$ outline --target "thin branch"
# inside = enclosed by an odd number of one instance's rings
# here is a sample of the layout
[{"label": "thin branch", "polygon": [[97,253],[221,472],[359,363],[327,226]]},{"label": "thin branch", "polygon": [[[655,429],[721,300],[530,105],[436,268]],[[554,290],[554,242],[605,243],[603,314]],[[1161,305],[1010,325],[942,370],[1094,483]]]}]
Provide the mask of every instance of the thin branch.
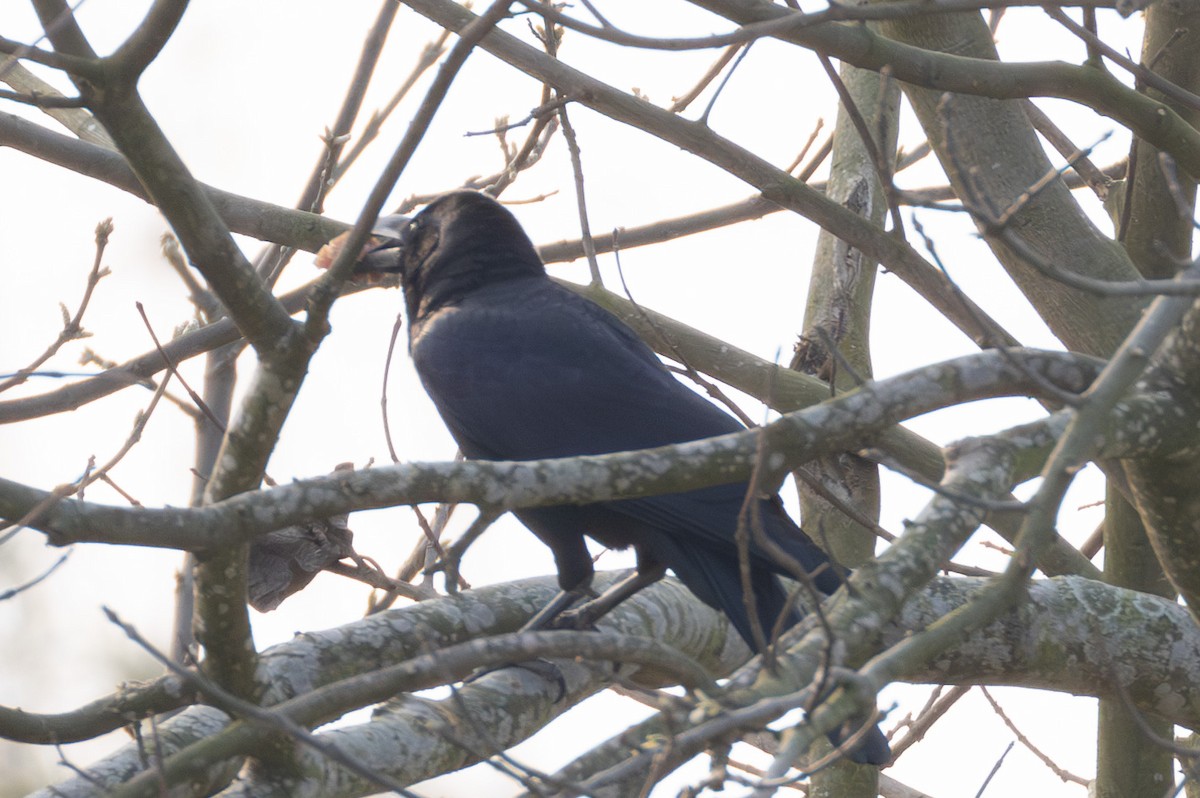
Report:
[{"label": "thin branch", "polygon": [[667,109],[674,113],[679,113],[687,108],[721,72],[742,46],[739,43],[727,47],[695,84],[692,88],[680,96],[672,98],[672,103]]},{"label": "thin branch", "polygon": [[105,60],[106,68],[121,74],[120,80],[134,82],[158,55],[176,29],[188,4],[188,0],[155,0],[143,20],[130,36]]},{"label": "thin branch", "polygon": [[876,138],[871,132],[855,101],[828,56],[818,53],[818,59],[836,91],[842,106],[856,131],[868,156],[884,194],[892,221],[892,233],[904,237],[904,227],[898,204],[895,199],[895,189],[892,182],[891,170]]},{"label": "thin branch", "polygon": [[906,750],[922,740],[930,728],[939,720],[962,698],[973,688],[968,685],[959,685],[951,687],[944,696],[939,695],[943,686],[939,685],[931,692],[929,700],[919,713],[915,719],[902,721],[893,731],[893,736],[902,728],[907,729],[905,735],[897,741],[893,738],[891,742],[894,760],[899,759]]},{"label": "thin branch", "polygon": [[1153,88],[1184,106],[1195,111],[1200,111],[1200,96],[1193,93],[1162,77],[1147,67],[1137,63],[1109,46],[1093,32],[1073,21],[1059,8],[1051,6],[1042,6],[1045,13],[1086,43],[1090,49],[1096,50],[1135,76],[1140,84]]},{"label": "thin branch", "polygon": [[596,285],[602,285],[602,280],[596,256],[595,245],[592,239],[587,210],[583,171],[580,151],[574,130],[570,123],[565,105],[559,108],[558,117],[569,152],[572,166],[581,234],[585,256],[588,262],[592,282]]},{"label": "thin branch", "polygon": [[0,100],[6,100],[46,110],[51,109],[79,109],[85,107],[86,103],[82,98],[74,97],[66,97],[59,95],[42,95],[38,93],[27,93],[5,90],[0,90]]},{"label": "thin branch", "polygon": [[[573,631],[504,634],[454,645],[378,670],[341,679],[272,706],[270,710],[259,710],[290,725],[315,726],[341,716],[348,710],[384,701],[400,694],[443,684],[449,679],[460,678],[479,668],[542,657],[582,657],[589,662],[617,662],[662,668],[681,684],[712,691],[716,688],[711,678],[699,664],[660,641],[602,632],[581,635]],[[252,722],[235,723],[223,731],[165,759],[162,770],[169,780],[176,772],[187,772],[241,754],[266,741],[281,725],[248,714]],[[159,794],[155,774],[145,772],[124,783],[119,793],[122,798],[152,798]]]},{"label": "thin branch", "polygon": [[[169,377],[174,377],[179,380],[190,398],[209,421],[219,430],[226,432],[225,426],[210,409],[199,394],[191,388],[177,370],[160,343],[146,314],[143,304],[139,301],[135,305],[155,346],[156,350],[163,359]],[[166,379],[162,383],[166,385]]]},{"label": "thin branch", "polygon": [[445,44],[450,35],[450,31],[444,29],[436,40],[428,43],[423,47],[412,69],[384,107],[372,113],[355,143],[335,166],[329,178],[334,182],[339,181],[351,167],[366,148],[378,135],[384,123],[415,84],[422,74],[435,64],[445,50]]},{"label": "thin branch", "polygon": [[91,336],[82,328],[82,320],[94,291],[100,280],[112,273],[109,269],[102,266],[102,259],[113,229],[111,217],[98,224],[95,230],[95,242],[96,250],[92,267],[88,275],[83,296],[75,313],[69,317],[63,306],[64,324],[56,339],[46,350],[27,366],[19,370],[11,377],[0,382],[0,392],[21,384],[44,363],[56,354],[65,343]]},{"label": "thin branch", "polygon": [[[909,246],[838,203],[825,198],[785,172],[706,128],[615,89],[550,57],[497,29],[484,39],[483,46],[501,58],[615,120],[632,125],[695,154],[762,190],[765,198],[803,214],[902,277],[973,338],[979,334],[973,319],[968,317],[956,306],[946,307],[942,301],[946,288],[942,277]],[[440,0],[411,0],[412,8],[444,25],[458,30],[476,18],[456,4]]]},{"label": "thin branch", "polygon": [[305,326],[310,338],[320,340],[327,330],[329,309],[344,283],[352,274],[359,253],[384,205],[427,131],[458,73],[474,48],[508,13],[512,0],[495,0],[485,13],[469,22],[459,33],[459,40],[449,51],[401,141],[371,191],[355,224],[342,249],[322,278],[317,281],[309,300],[309,312]]},{"label": "thin branch", "polygon": [[[595,26],[570,17],[559,8],[537,0],[520,0],[531,11],[552,18],[556,23],[594,38],[621,46],[670,51],[709,49],[741,44],[765,37],[783,36],[807,29],[838,22],[899,19],[958,11],[970,11],[996,7],[996,0],[943,0],[935,5],[922,2],[898,2],[885,5],[854,6],[839,4],[818,12],[808,13],[780,8],[775,18],[747,23],[728,33],[699,37],[656,38],[623,31],[610,25]],[[1076,0],[1075,5],[1112,7],[1110,0]],[[1009,0],[1005,5],[1015,7],[1040,5],[1039,0]]]},{"label": "thin branch", "polygon": [[282,732],[294,740],[310,747],[365,779],[409,798],[418,798],[401,784],[343,752],[289,717],[285,713],[264,708],[241,699],[195,671],[184,668],[154,648],[132,625],[125,623],[112,609],[101,607],[107,618],[148,654],[219,708],[236,718],[246,719],[263,728]]},{"label": "thin branch", "polygon": [[[670,352],[669,356],[682,366],[682,373],[708,394],[712,398],[727,408],[748,430],[758,426],[746,414],[716,383],[703,377],[689,362],[673,341],[634,298],[627,284],[619,256],[616,260],[619,279],[626,297],[634,308],[661,339],[667,342]],[[613,230],[614,243],[617,239],[618,231]],[[619,251],[614,245],[614,255]]]},{"label": "thin branch", "polygon": [[315,213],[322,213],[325,196],[344,172],[339,170],[339,157],[360,110],[387,36],[400,5],[392,0],[384,0],[367,35],[340,109],[334,122],[323,137],[326,143],[324,154],[314,169],[301,193],[296,207]]},{"label": "thin branch", "polygon": [[445,550],[441,549],[436,538],[431,536],[428,543],[438,551],[438,561],[427,570],[431,573],[440,570],[445,574],[446,591],[452,595],[458,591],[459,587],[470,588],[459,572],[462,558],[468,549],[485,532],[501,513],[491,508],[481,507],[478,515],[461,537]]},{"label": "thin branch", "polygon": [[1007,715],[985,686],[980,686],[980,690],[998,716],[1016,737],[1019,742],[1032,753],[1057,776],[1064,782],[1072,782],[1086,787],[1091,782],[1087,779],[1078,776],[1058,766],[1053,760],[1030,741]]},{"label": "thin branch", "polygon": [[[102,67],[94,52],[80,56],[42,50],[35,46],[47,37],[44,33],[35,43],[27,44],[0,37],[0,52],[14,56],[14,59],[26,60],[69,73],[95,79],[101,75]],[[51,17],[49,24],[50,28],[57,28],[68,20],[72,11],[63,4],[59,4],[56,17]],[[8,69],[7,64],[0,64],[0,70]],[[77,0],[76,8],[82,5],[83,0]]]},{"label": "thin branch", "polygon": [[1002,766],[1007,756],[1011,751],[1015,744],[1010,742],[994,764],[991,770],[975,795],[975,798],[981,798],[986,789]]},{"label": "thin branch", "polygon": [[1026,113],[1034,127],[1070,165],[1075,172],[1099,199],[1103,200],[1108,196],[1109,186],[1112,180],[1092,162],[1085,151],[1073,144],[1063,131],[1032,101],[1025,101],[1024,105]]},{"label": "thin branch", "polygon": [[[57,543],[86,540],[200,550],[221,549],[268,531],[304,521],[355,510],[436,501],[501,502],[502,508],[579,503],[666,493],[747,479],[756,453],[758,431],[750,430],[710,439],[662,447],[648,472],[644,452],[584,456],[560,461],[494,462],[483,461],[385,466],[305,480],[262,491],[249,491],[202,508],[143,508],[135,512],[78,501],[48,513],[40,526]],[[785,416],[765,427],[786,467],[823,453],[852,449],[907,418],[963,402],[1001,396],[1038,394],[1039,386],[1028,377],[1032,369],[1076,389],[1089,383],[1096,370],[1090,361],[1060,352],[995,353],[984,352],[892,377]],[[49,494],[0,478],[0,517],[19,517]],[[1135,444],[1143,451],[1155,443],[1142,436],[1107,451],[1112,456],[1128,456]],[[1020,369],[1013,366],[1011,356],[1023,359]]]},{"label": "thin branch", "polygon": [[729,68],[716,88],[697,121],[707,126],[710,115],[722,93],[741,64],[749,54],[753,45],[753,41],[744,44],[733,63]]},{"label": "thin branch", "polygon": [[60,557],[39,575],[16,587],[0,591],[0,601],[8,600],[34,587],[42,582],[50,576],[69,559],[74,549],[70,549],[59,556]]}]

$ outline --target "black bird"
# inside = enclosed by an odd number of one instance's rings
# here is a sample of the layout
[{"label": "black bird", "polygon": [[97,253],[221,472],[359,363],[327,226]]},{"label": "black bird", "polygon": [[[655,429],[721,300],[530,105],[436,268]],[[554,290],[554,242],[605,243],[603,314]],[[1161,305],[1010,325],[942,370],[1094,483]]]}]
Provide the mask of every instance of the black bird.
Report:
[{"label": "black bird", "polygon": [[[492,198],[478,192],[460,191],[441,196],[411,220],[402,220],[398,238],[363,258],[359,271],[400,271],[407,309],[410,353],[422,383],[466,458],[487,460],[528,460],[643,449],[735,432],[744,428],[733,417],[680,382],[629,328],[610,313],[549,279],[534,247],[512,214]],[[637,578],[619,587],[601,612],[670,569],[701,600],[724,613],[752,649],[758,649],[744,601],[735,536],[748,485],[737,483],[667,495],[572,506],[521,509],[514,513],[553,552],[564,597],[538,618],[547,620],[588,592],[594,569],[584,538],[585,534],[611,548],[633,548],[637,556]],[[786,515],[778,496],[758,500],[763,532],[812,575],[812,583],[825,594],[833,593],[843,581],[822,550]],[[789,572],[757,545],[750,546],[750,579],[762,631],[768,636],[788,604],[778,576]],[[856,761],[883,765],[891,756],[885,737],[875,728],[850,756]]]}]

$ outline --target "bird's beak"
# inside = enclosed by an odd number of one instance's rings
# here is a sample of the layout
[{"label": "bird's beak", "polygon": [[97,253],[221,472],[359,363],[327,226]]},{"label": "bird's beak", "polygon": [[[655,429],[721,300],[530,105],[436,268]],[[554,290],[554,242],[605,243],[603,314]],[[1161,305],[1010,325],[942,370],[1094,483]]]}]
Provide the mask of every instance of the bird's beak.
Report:
[{"label": "bird's beak", "polygon": [[397,273],[401,271],[404,250],[402,233],[411,218],[406,215],[394,214],[378,219],[367,245],[355,268],[355,274]]},{"label": "bird's beak", "polygon": [[[355,275],[365,275],[395,273],[400,271],[403,252],[402,233],[409,220],[407,216],[397,214],[380,218],[362,249],[355,266]],[[315,257],[315,266],[320,269],[328,269],[340,253],[349,235],[349,231],[339,235],[322,247]]]}]

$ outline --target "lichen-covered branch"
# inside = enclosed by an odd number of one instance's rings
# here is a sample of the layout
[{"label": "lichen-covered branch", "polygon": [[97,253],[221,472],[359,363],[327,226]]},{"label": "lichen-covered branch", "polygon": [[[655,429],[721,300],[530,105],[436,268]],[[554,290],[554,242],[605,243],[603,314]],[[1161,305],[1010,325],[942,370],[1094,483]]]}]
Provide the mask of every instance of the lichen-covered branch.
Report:
[{"label": "lichen-covered branch", "polygon": [[[736,708],[732,713],[710,711],[707,718],[674,736],[670,746],[658,755],[654,766],[671,770],[737,728],[768,723],[794,709],[805,708],[809,722],[795,731],[797,751],[805,751],[816,738],[866,709],[861,702],[874,703],[874,694],[887,682],[903,677],[907,668],[923,661],[918,653],[934,653],[952,646],[957,639],[940,631],[924,630],[880,653],[879,631],[936,573],[941,564],[956,552],[983,520],[986,503],[1005,495],[1011,487],[1012,443],[982,438],[962,445],[957,456],[949,458],[942,486],[904,534],[879,559],[866,563],[849,577],[847,588],[825,603],[821,619],[812,613],[782,638],[787,654],[777,658],[769,670],[758,661],[731,681],[731,688],[722,697],[723,706]],[[634,760],[613,768],[587,783],[588,789],[618,785],[627,790],[648,773],[649,759]],[[865,663],[863,693],[832,689],[838,682],[828,683],[831,668],[857,668]],[[970,601],[957,613],[971,609]],[[830,694],[818,704],[817,696]],[[963,633],[975,630],[968,624]]]},{"label": "lichen-covered branch", "polygon": [[[905,677],[913,681],[958,684],[988,683],[1035,687],[1082,695],[1115,696],[1123,689],[1140,709],[1185,725],[1200,724],[1200,631],[1184,609],[1166,600],[1080,578],[1067,577],[1032,582],[1027,599]],[[265,700],[271,705],[337,679],[365,673],[418,654],[424,641],[435,648],[488,633],[511,630],[557,589],[550,578],[501,585],[388,612],[320,633],[307,634],[264,653],[262,665],[275,687]],[[602,628],[655,637],[701,660],[712,674],[720,676],[747,654],[720,616],[700,604],[679,585],[669,582],[645,590],[601,623]],[[465,752],[453,741],[411,724],[427,716],[427,705],[404,701],[390,706],[385,727],[408,729],[403,740],[379,727],[382,738],[369,743],[372,724],[353,727],[339,734],[364,755],[393,758],[384,772],[415,781],[433,775],[420,762],[424,758],[465,762],[485,751]],[[877,644],[892,645],[970,601],[985,580],[938,578],[907,602],[895,624],[886,627]],[[166,754],[228,728],[229,720],[215,709],[196,707],[159,727]],[[529,711],[524,736],[541,726],[554,702],[558,687],[532,677],[501,675],[506,689],[518,685],[538,708]],[[144,767],[134,745],[92,768],[109,785],[122,783]],[[331,796],[369,794],[335,765],[313,762]],[[37,794],[37,798],[59,795],[80,798],[102,795],[103,786],[78,779]],[[610,675],[571,671],[572,690],[594,691]],[[436,714],[459,730],[465,728],[457,707],[444,701]],[[633,756],[648,758],[655,754],[653,747]],[[577,675],[590,686],[578,688]],[[347,790],[328,787],[346,782]]]},{"label": "lichen-covered branch", "polygon": [[[186,549],[202,552],[220,548],[287,525],[361,509],[436,501],[465,501],[505,508],[573,503],[664,493],[745,479],[756,461],[759,431],[749,431],[639,452],[542,461],[405,464],[341,473],[256,492],[247,492],[201,508],[128,509],[68,500],[47,508],[35,526],[57,543],[89,541]],[[1067,354],[1050,352],[990,352],[967,356],[866,385],[818,405],[788,415],[762,429],[770,437],[772,454],[784,467],[822,452],[856,449],[878,433],[909,417],[968,401],[1007,395],[1037,395],[1049,382],[1069,391],[1083,390],[1095,373],[1090,363]],[[46,498],[47,493],[0,478],[0,516],[19,518]]]},{"label": "lichen-covered branch", "polygon": [[[453,680],[463,665],[446,659],[447,670],[441,670],[437,654],[457,647],[468,657],[463,662],[487,663],[489,635],[515,631],[558,590],[551,577],[499,585],[376,615],[323,632],[310,633],[263,653],[259,679],[271,685],[262,703],[303,719],[336,715],[390,696],[387,679]],[[682,585],[669,581],[650,588],[608,615],[600,628],[657,640],[693,658],[713,676],[725,675],[750,653],[718,613],[694,600]],[[208,773],[233,752],[247,753],[264,734],[246,725],[231,728],[229,719],[206,707],[195,707],[160,726],[160,753],[167,757],[190,748],[186,758],[176,762],[196,774]],[[93,767],[88,776],[57,786],[55,796],[93,796],[105,788],[125,783],[147,769],[143,753],[133,744]],[[615,676],[612,666],[570,670],[571,701],[557,701],[558,684],[540,679],[526,685],[536,698],[538,725],[571,707],[578,699],[603,687]],[[621,675],[657,687],[676,667],[620,668]],[[496,681],[503,685],[508,677],[498,674],[463,690],[466,697],[480,692],[494,702]],[[349,737],[355,747],[370,746],[373,729],[369,724]],[[588,645],[585,637],[574,641],[572,633],[558,639],[563,651]],[[515,650],[490,652],[498,662],[514,656]],[[439,714],[454,716],[454,703],[444,702]],[[621,574],[601,574],[601,585]],[[397,766],[417,767],[407,760],[398,759]],[[441,738],[420,739],[426,747]],[[525,727],[526,736],[537,727]],[[355,734],[366,738],[355,743]]]}]

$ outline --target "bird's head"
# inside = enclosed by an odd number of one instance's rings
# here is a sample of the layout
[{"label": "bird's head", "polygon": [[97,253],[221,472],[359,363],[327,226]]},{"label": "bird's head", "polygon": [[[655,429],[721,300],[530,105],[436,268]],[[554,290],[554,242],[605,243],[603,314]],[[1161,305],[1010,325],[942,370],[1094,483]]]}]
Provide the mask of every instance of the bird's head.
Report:
[{"label": "bird's head", "polygon": [[544,268],[532,243],[512,214],[492,197],[475,191],[456,191],[440,197],[411,219],[398,216],[384,217],[375,228],[378,244],[361,258],[356,271],[360,273],[399,273],[411,321],[462,298],[474,288],[522,276],[544,274]]}]

